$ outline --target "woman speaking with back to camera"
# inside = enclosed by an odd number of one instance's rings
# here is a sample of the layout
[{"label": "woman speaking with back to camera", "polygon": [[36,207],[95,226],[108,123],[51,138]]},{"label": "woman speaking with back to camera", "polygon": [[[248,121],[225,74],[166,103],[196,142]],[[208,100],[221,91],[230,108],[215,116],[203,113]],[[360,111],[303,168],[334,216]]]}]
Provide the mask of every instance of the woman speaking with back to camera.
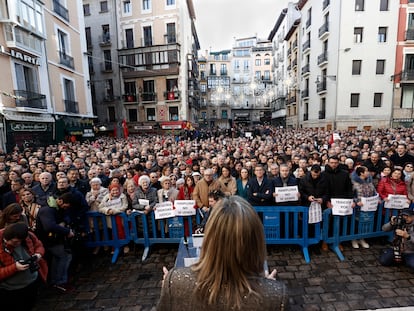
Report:
[{"label": "woman speaking with back to camera", "polygon": [[157,311],[192,310],[236,310],[240,311],[251,310],[285,310],[288,303],[288,298],[285,285],[281,282],[275,280],[276,269],[269,276],[265,277],[264,266],[266,251],[263,228],[260,219],[250,204],[239,196],[231,196],[220,200],[214,208],[206,225],[205,233],[199,261],[191,267],[185,268],[174,268],[168,272],[164,266],[164,280],[160,300],[157,307]]}]

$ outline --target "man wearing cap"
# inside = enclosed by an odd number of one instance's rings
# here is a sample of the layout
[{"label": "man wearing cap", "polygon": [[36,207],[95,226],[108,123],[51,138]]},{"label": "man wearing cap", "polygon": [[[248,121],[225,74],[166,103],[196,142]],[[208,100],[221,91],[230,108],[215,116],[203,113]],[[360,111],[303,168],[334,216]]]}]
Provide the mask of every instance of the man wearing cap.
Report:
[{"label": "man wearing cap", "polygon": [[390,221],[382,226],[382,231],[389,231],[394,230],[395,232],[394,246],[384,251],[380,256],[379,261],[381,265],[388,266],[392,265],[398,261],[398,251],[400,251],[402,260],[405,265],[413,269],[414,267],[414,212],[409,209],[405,209],[401,211],[400,216],[392,216]]}]

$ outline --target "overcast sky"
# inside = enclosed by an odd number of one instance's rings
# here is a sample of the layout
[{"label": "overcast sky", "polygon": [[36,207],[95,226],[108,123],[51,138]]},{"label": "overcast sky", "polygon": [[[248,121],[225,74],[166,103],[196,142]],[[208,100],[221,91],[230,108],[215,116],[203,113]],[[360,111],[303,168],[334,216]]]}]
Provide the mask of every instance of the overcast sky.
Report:
[{"label": "overcast sky", "polygon": [[260,39],[266,39],[273,28],[280,14],[281,10],[287,6],[288,0],[193,0],[196,14],[196,28],[201,47],[200,52],[204,55],[206,50],[218,51],[232,48],[234,41],[234,37],[241,38],[257,35]]}]

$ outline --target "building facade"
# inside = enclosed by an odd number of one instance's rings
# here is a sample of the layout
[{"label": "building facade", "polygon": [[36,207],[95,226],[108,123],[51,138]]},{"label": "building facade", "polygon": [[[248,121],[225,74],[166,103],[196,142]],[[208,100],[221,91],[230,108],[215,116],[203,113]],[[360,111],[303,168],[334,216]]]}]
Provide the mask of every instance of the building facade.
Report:
[{"label": "building facade", "polygon": [[405,0],[401,0],[399,6],[399,16],[397,40],[396,51],[396,62],[394,74],[391,78],[393,82],[393,95],[392,127],[412,127],[414,124],[414,1]]},{"label": "building facade", "polygon": [[93,116],[88,88],[88,76],[87,59],[84,55],[85,50],[85,41],[83,19],[81,12],[82,8],[78,2],[48,1],[24,0],[16,0],[12,1],[2,0],[0,4],[0,65],[3,69],[3,74],[11,79],[2,79],[0,102],[0,146],[9,151],[16,146],[20,148],[31,146],[36,147],[61,141],[70,137],[77,139],[85,139],[93,137]]},{"label": "building facade", "polygon": [[130,133],[140,133],[144,131],[180,131],[188,122],[196,123],[199,117],[200,99],[198,79],[197,52],[200,48],[194,22],[195,14],[192,0],[180,0],[154,1],[148,0],[139,2],[129,1],[117,1],[118,53],[118,60],[120,71],[121,91],[125,115]]}]

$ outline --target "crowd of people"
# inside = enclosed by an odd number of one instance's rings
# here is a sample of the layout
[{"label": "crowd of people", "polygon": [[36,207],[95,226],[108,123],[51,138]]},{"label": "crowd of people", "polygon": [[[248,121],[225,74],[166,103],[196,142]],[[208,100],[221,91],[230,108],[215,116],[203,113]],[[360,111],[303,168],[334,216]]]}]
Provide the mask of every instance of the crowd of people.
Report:
[{"label": "crowd of people", "polygon": [[[315,129],[284,129],[258,125],[254,131],[235,137],[219,134],[201,139],[180,139],[171,135],[131,136],[127,139],[103,137],[88,142],[65,142],[55,145],[21,150],[17,148],[9,153],[0,152],[0,228],[8,247],[0,248],[0,259],[5,265],[0,265],[0,297],[7,296],[10,291],[29,288],[49,268],[47,283],[62,291],[68,291],[68,270],[81,259],[82,238],[94,225],[87,223],[86,212],[97,211],[109,216],[136,211],[147,214],[152,212],[157,203],[178,200],[195,200],[195,206],[206,219],[221,197],[238,195],[254,206],[303,205],[319,204],[323,209],[332,207],[331,198],[353,198],[353,206],[362,206],[362,198],[378,194],[382,201],[387,201],[390,194],[404,195],[412,208],[414,201],[414,129],[386,129],[367,131],[340,131],[332,139],[332,132]],[[278,187],[298,186],[298,195],[289,202],[278,202]],[[33,255],[43,263],[45,257],[48,265],[40,264],[41,269],[29,273],[31,264],[25,263]],[[353,248],[369,248],[366,240],[356,240],[351,242]],[[121,217],[116,217],[119,238],[125,236]],[[28,231],[24,232],[15,224],[26,223]],[[90,251],[97,255],[106,250],[97,248]],[[195,228],[185,228],[187,235]],[[327,250],[328,246],[322,243],[322,249]],[[126,254],[129,250],[127,245],[123,250]],[[38,240],[42,246],[34,247]]]}]

